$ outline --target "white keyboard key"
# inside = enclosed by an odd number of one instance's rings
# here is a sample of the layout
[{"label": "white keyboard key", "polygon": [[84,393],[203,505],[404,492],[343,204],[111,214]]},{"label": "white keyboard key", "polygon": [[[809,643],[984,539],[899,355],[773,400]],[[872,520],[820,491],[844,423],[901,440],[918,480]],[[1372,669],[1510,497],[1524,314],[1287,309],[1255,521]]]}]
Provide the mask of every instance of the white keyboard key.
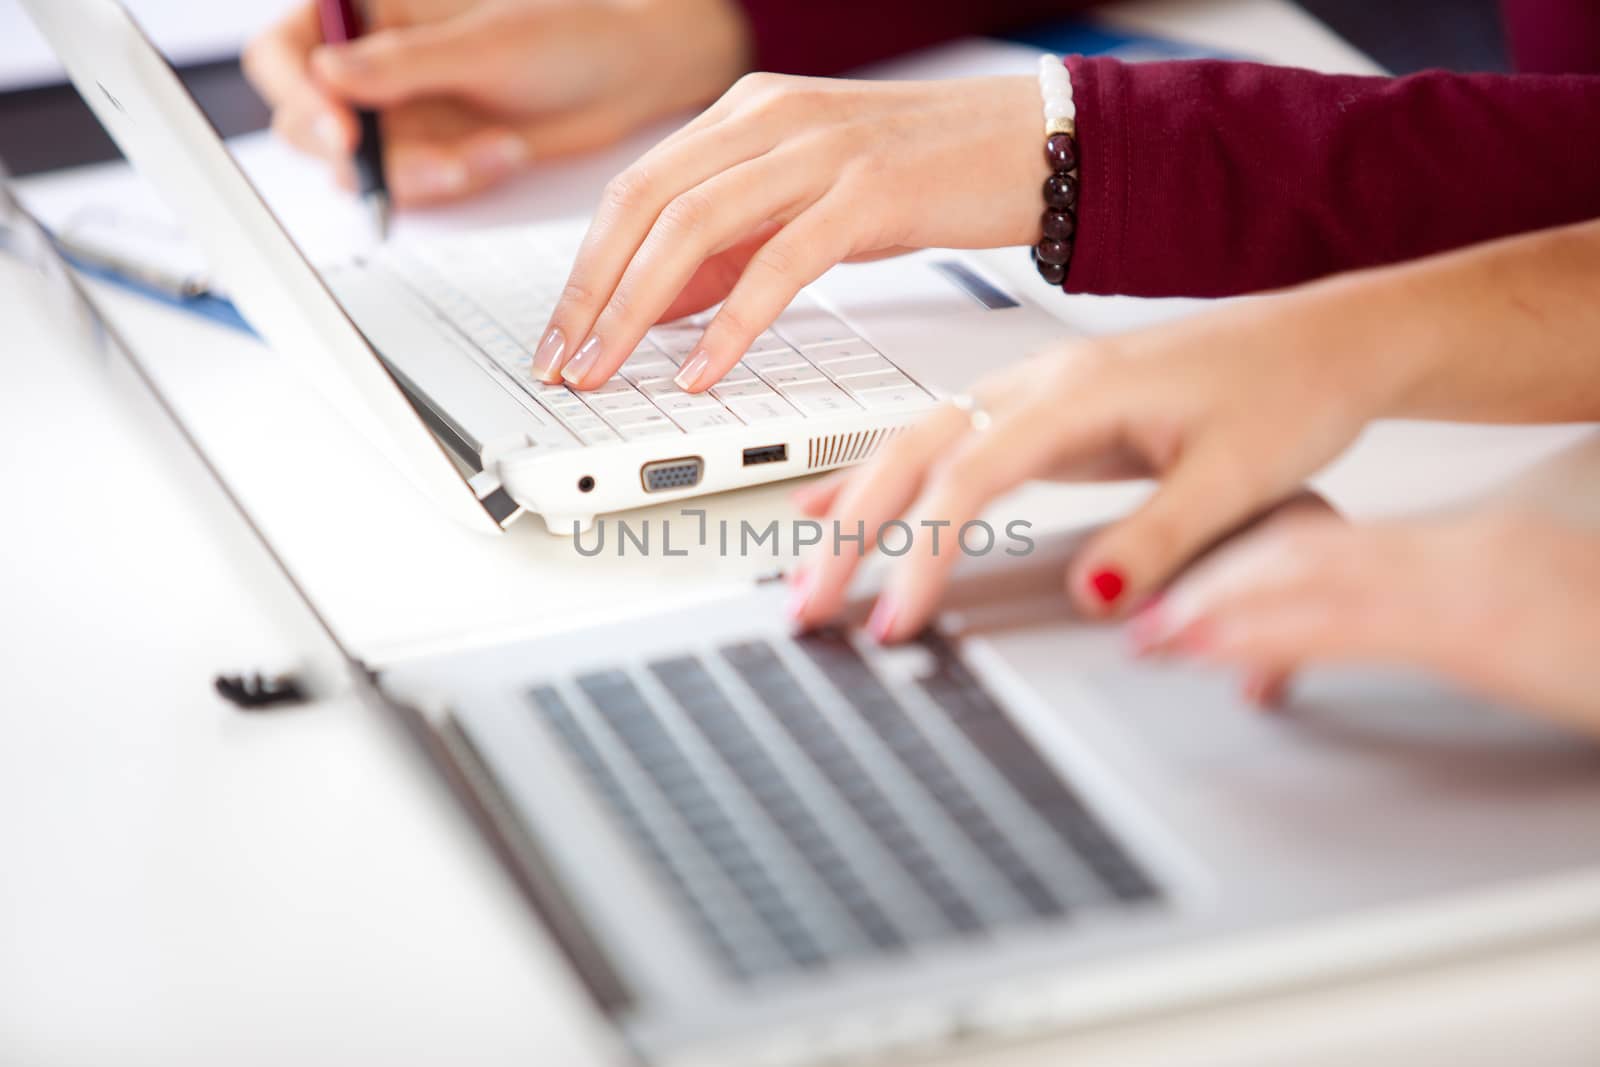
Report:
[{"label": "white keyboard key", "polygon": [[744,363],[738,363],[729,369],[720,380],[724,382],[747,381],[755,379],[755,374]]},{"label": "white keyboard key", "polygon": [[690,354],[698,344],[703,333],[703,329],[692,325],[680,324],[653,327],[646,336],[660,350],[670,356],[676,357],[679,362]]},{"label": "white keyboard key", "polygon": [[827,382],[811,382],[782,391],[783,397],[806,415],[826,415],[861,411],[860,406],[839,388]]},{"label": "white keyboard key", "polygon": [[892,370],[848,377],[840,380],[839,384],[854,393],[859,393],[892,388],[915,388],[909,377],[897,370]]},{"label": "white keyboard key", "polygon": [[677,373],[678,367],[664,357],[657,355],[642,359],[636,356],[623,364],[620,372],[623,377],[637,385],[646,380],[660,378],[669,379]]},{"label": "white keyboard key", "polygon": [[686,432],[742,425],[739,419],[719,405],[708,407],[698,407],[673,412],[671,418]]},{"label": "white keyboard key", "polygon": [[588,396],[595,396],[632,393],[636,391],[632,383],[621,377],[613,377],[594,389],[588,391]]},{"label": "white keyboard key", "polygon": [[642,380],[637,385],[639,391],[652,398],[684,392],[670,376]]},{"label": "white keyboard key", "polygon": [[808,365],[806,359],[797,351],[786,346],[783,350],[745,356],[742,362],[746,368],[762,375],[788,367]]},{"label": "white keyboard key", "polygon": [[777,395],[738,396],[725,400],[728,409],[747,425],[797,417],[795,409]]},{"label": "white keyboard key", "polygon": [[859,338],[846,342],[812,346],[808,346],[804,353],[807,359],[819,366],[829,368],[837,362],[875,356],[882,358],[880,353],[871,345]]},{"label": "white keyboard key", "polygon": [[869,411],[880,411],[931,407],[931,401],[927,394],[913,385],[907,385],[854,393],[856,400]]},{"label": "white keyboard key", "polygon": [[675,414],[681,411],[700,409],[722,410],[722,406],[719,401],[705,394],[690,394],[681,392],[666,394],[652,398],[656,406],[665,412]]},{"label": "white keyboard key", "polygon": [[587,402],[591,409],[609,418],[613,413],[630,411],[635,409],[654,410],[648,398],[630,388],[629,392],[590,396]]},{"label": "white keyboard key", "polygon": [[763,372],[763,376],[768,383],[782,391],[794,386],[810,382],[825,383],[821,372],[809,364],[803,364],[799,366],[781,368],[771,371]]},{"label": "white keyboard key", "polygon": [[775,395],[774,390],[763,382],[753,379],[719,383],[711,388],[711,393],[719,399],[725,402],[738,397],[767,396]]},{"label": "white keyboard key", "polygon": [[769,329],[758,336],[747,349],[747,354],[757,354],[785,349],[790,346],[775,333]]},{"label": "white keyboard key", "polygon": [[602,424],[598,426],[586,428],[580,431],[576,431],[578,438],[586,444],[595,445],[614,442],[622,439],[620,435],[608,426]]},{"label": "white keyboard key", "polygon": [[671,435],[679,435],[682,431],[669,419],[664,416],[658,416],[660,421],[641,422],[619,428],[624,441],[632,441],[652,437]]},{"label": "white keyboard key", "polygon": [[841,380],[849,377],[887,372],[897,372],[897,368],[888,360],[880,355],[863,355],[840,359],[836,359],[826,362],[817,361],[820,368],[828,375],[836,380]]},{"label": "white keyboard key", "polygon": [[607,412],[605,418],[617,430],[625,430],[630,427],[648,425],[668,421],[667,416],[652,406],[643,408]]},{"label": "white keyboard key", "polygon": [[791,344],[800,347],[843,342],[857,339],[857,335],[838,318],[815,304],[799,300],[780,316],[775,330]]}]

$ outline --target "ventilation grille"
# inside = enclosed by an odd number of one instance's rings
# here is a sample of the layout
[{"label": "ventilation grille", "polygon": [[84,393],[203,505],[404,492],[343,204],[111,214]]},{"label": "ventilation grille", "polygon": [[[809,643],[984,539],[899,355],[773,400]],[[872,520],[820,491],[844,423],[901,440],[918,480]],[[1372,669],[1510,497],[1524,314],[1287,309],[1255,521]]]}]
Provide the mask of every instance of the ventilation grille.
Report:
[{"label": "ventilation grille", "polygon": [[900,431],[899,427],[812,438],[808,442],[807,469],[818,469],[856,463],[869,457],[886,441]]}]

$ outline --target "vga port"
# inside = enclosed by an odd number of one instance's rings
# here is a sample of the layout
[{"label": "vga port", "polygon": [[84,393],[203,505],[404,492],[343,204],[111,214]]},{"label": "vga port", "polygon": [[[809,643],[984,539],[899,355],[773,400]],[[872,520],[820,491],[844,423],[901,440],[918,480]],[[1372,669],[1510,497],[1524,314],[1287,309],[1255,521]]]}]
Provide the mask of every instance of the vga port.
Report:
[{"label": "vga port", "polygon": [[646,492],[655,493],[690,488],[699,484],[702,479],[704,466],[702,457],[693,456],[646,463],[641,467],[641,481]]}]

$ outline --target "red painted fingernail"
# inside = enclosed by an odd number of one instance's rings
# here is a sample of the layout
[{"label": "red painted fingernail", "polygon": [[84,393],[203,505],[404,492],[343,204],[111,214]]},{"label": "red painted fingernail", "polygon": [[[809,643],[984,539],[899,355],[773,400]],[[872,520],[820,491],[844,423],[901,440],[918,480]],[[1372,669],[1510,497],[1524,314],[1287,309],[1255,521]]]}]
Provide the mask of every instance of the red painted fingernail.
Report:
[{"label": "red painted fingernail", "polygon": [[1125,579],[1119,571],[1106,567],[1090,575],[1089,584],[1104,605],[1114,604],[1122,594],[1126,586]]},{"label": "red painted fingernail", "polygon": [[888,593],[880,595],[867,622],[867,628],[877,642],[886,643],[889,639],[897,611],[894,602]]}]

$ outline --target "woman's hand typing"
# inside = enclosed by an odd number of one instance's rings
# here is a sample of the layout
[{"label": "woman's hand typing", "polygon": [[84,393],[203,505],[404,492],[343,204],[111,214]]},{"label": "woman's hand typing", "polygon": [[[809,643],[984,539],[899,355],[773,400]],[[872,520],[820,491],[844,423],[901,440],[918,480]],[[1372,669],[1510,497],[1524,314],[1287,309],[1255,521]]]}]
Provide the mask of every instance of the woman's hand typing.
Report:
[{"label": "woman's hand typing", "polygon": [[838,262],[926,246],[985,247],[1028,244],[1037,238],[1045,165],[1037,79],[1031,76],[930,83],[883,83],[752,75],[740,80],[716,105],[647,154],[608,186],[533,365],[540,378],[590,389],[608,380],[652,325],[724,302],[677,378],[681,388],[699,392],[718,381],[802,288]]}]

